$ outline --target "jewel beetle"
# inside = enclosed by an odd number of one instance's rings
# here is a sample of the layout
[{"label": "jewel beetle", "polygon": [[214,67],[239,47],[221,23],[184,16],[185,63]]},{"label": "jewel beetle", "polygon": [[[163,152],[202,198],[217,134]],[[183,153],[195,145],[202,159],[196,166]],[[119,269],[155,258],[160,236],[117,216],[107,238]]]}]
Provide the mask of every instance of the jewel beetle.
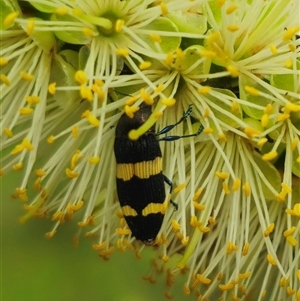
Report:
[{"label": "jewel beetle", "polygon": [[[188,109],[179,121],[174,124],[167,126],[157,133],[155,133],[155,126],[152,127],[140,137],[136,140],[132,140],[127,136],[131,130],[137,129],[148,119],[152,112],[152,107],[143,103],[135,114],[133,118],[128,117],[125,113],[121,116],[117,124],[115,132],[114,150],[116,161],[116,175],[117,193],[124,217],[133,235],[136,239],[141,241],[146,245],[153,245],[163,222],[164,215],[167,204],[165,188],[165,181],[170,187],[170,194],[172,190],[172,182],[162,173],[162,153],[159,145],[159,141],[173,141],[182,138],[196,136],[202,132],[203,126],[200,127],[197,133],[183,136],[166,136],[158,139],[158,135],[165,134],[187,118],[192,112],[191,104]],[[171,201],[175,207],[178,205]]]}]

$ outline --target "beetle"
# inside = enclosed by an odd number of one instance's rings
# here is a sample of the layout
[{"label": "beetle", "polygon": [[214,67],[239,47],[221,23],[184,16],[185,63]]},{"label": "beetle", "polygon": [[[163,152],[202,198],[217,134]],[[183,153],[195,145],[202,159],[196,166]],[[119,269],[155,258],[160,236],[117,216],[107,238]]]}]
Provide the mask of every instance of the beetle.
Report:
[{"label": "beetle", "polygon": [[[167,126],[157,133],[155,133],[155,125],[136,140],[131,140],[128,136],[129,132],[134,129],[138,129],[150,116],[152,112],[152,107],[143,103],[135,114],[133,118],[129,118],[125,113],[120,118],[117,124],[115,132],[114,151],[117,165],[116,168],[116,175],[117,193],[124,217],[133,235],[136,239],[141,241],[146,245],[153,245],[163,222],[164,214],[166,210],[167,204],[165,188],[165,181],[170,187],[170,194],[172,190],[172,182],[162,173],[162,153],[159,145],[159,141],[173,141],[182,138],[196,136],[200,134],[203,130],[203,126],[194,134],[182,136],[168,136],[158,139],[157,136],[168,132],[177,125],[186,119],[192,112],[191,104],[188,109],[179,121],[174,124]],[[171,201],[171,202],[177,210],[177,204]]]}]

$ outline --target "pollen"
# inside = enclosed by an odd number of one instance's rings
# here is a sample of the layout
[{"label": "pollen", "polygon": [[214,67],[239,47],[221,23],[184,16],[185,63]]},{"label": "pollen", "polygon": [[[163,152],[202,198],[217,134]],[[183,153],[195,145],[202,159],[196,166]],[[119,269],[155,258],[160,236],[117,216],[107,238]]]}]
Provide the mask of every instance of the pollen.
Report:
[{"label": "pollen", "polygon": [[230,254],[234,251],[238,251],[238,247],[234,244],[232,242],[228,242],[226,249],[227,256],[228,255]]},{"label": "pollen", "polygon": [[39,169],[35,170],[35,173],[37,177],[42,177],[46,175],[46,172],[42,169]]},{"label": "pollen", "polygon": [[25,99],[27,103],[32,104],[38,104],[40,101],[40,97],[38,96],[27,96]]},{"label": "pollen", "polygon": [[26,115],[24,116],[31,115],[34,110],[33,109],[28,107],[24,107],[24,108],[19,109],[20,115]]},{"label": "pollen", "polygon": [[201,95],[206,95],[207,94],[211,91],[211,87],[209,86],[204,86],[198,89],[198,93],[203,94]]},{"label": "pollen", "polygon": [[50,144],[54,143],[55,140],[55,136],[53,135],[49,136],[47,139],[47,143]]},{"label": "pollen", "polygon": [[232,65],[227,65],[229,66],[226,66],[227,71],[229,72],[232,77],[238,77],[240,74],[240,72],[237,67],[236,67]]},{"label": "pollen", "polygon": [[230,191],[228,186],[226,182],[222,182],[222,186],[223,190],[224,191],[226,195],[230,194]]},{"label": "pollen", "polygon": [[264,232],[264,236],[266,237],[270,236],[268,235],[273,232],[275,227],[275,224],[273,223],[271,223]]},{"label": "pollen", "polygon": [[271,46],[270,44],[270,49],[273,55],[276,55],[278,52],[278,50],[276,46],[272,44]]},{"label": "pollen", "polygon": [[248,182],[246,182],[242,187],[243,190],[246,197],[249,197],[251,194],[251,190],[250,186]]},{"label": "pollen", "polygon": [[252,273],[249,271],[250,272],[243,273],[239,273],[238,276],[239,279],[242,280],[246,279],[250,277]]},{"label": "pollen", "polygon": [[89,101],[89,102],[93,101],[94,97],[91,89],[84,85],[81,85],[80,88],[80,94],[83,100],[84,99],[85,99]]},{"label": "pollen", "polygon": [[8,62],[8,60],[6,58],[2,57],[0,57],[0,66],[3,66],[7,64]]},{"label": "pollen", "polygon": [[32,81],[34,79],[34,75],[28,73],[23,71],[21,71],[20,74],[21,78],[27,81]]},{"label": "pollen", "polygon": [[263,126],[264,128],[268,125],[269,121],[269,115],[267,114],[263,114],[261,121],[262,128]]},{"label": "pollen", "polygon": [[207,134],[211,134],[215,131],[211,128],[209,127],[206,127],[203,131],[203,133]]},{"label": "pollen", "polygon": [[30,36],[33,32],[34,28],[35,25],[34,20],[32,17],[30,20],[29,18],[29,21],[27,25],[26,33]]},{"label": "pollen", "polygon": [[71,179],[77,178],[79,175],[80,174],[76,172],[71,170],[72,169],[66,168],[65,173],[66,171],[66,175]]},{"label": "pollen", "polygon": [[150,38],[152,41],[160,44],[162,41],[161,37],[159,35],[152,33],[148,36],[150,36]]},{"label": "pollen", "polygon": [[84,118],[86,118],[90,124],[96,127],[98,127],[100,125],[100,121],[88,110],[86,110],[82,115],[81,117]]},{"label": "pollen", "polygon": [[88,27],[84,27],[82,30],[83,34],[87,37],[92,38],[95,34],[94,30]]},{"label": "pollen", "polygon": [[23,162],[20,162],[13,165],[13,170],[18,171],[22,170],[23,168]]},{"label": "pollen", "polygon": [[222,285],[224,284],[219,284],[219,288],[223,291],[227,291],[232,289],[234,287],[234,283],[232,282],[227,282],[229,283]]},{"label": "pollen", "polygon": [[300,32],[300,26],[293,26],[295,27],[288,28],[284,33],[283,37],[283,41],[287,42],[288,41],[292,39],[296,34],[299,30]]},{"label": "pollen", "polygon": [[12,138],[13,137],[13,133],[10,129],[6,128],[5,127],[3,131],[4,133],[8,138]]},{"label": "pollen", "polygon": [[290,58],[289,60],[286,60],[284,66],[289,69],[290,68],[292,68],[293,64],[293,62]]},{"label": "pollen", "polygon": [[175,220],[173,219],[171,222],[173,230],[173,232],[176,232],[180,230],[181,228],[180,224]]},{"label": "pollen", "polygon": [[115,31],[118,33],[120,33],[122,30],[125,23],[126,22],[122,19],[118,19],[115,24]]},{"label": "pollen", "polygon": [[249,86],[245,86],[244,88],[246,92],[253,96],[259,96],[259,92],[260,94],[259,90],[253,87]]},{"label": "pollen", "polygon": [[242,255],[245,256],[248,254],[250,246],[249,242],[245,243],[245,245],[243,247],[242,251]]},{"label": "pollen", "polygon": [[234,181],[234,183],[232,187],[232,191],[237,191],[239,189],[241,182],[242,181],[238,178],[237,177]]},{"label": "pollen", "polygon": [[167,5],[163,2],[160,3],[161,12],[163,16],[167,15],[169,12]]},{"label": "pollen", "polygon": [[288,244],[292,246],[293,247],[295,247],[297,244],[297,240],[292,236],[288,236],[286,239]]},{"label": "pollen", "polygon": [[218,170],[215,174],[219,179],[224,180],[228,178],[229,178],[230,174],[229,176],[229,173],[225,172],[218,172]]},{"label": "pollen", "polygon": [[237,114],[239,111],[239,106],[237,102],[235,101],[233,101],[231,107],[231,111],[235,114]]},{"label": "pollen", "polygon": [[48,92],[53,95],[56,93],[56,82],[52,82],[54,83],[49,84],[48,88]]},{"label": "pollen", "polygon": [[10,80],[8,78],[5,74],[1,74],[0,76],[0,80],[7,86],[10,86],[11,84]]},{"label": "pollen", "polygon": [[196,210],[200,211],[204,211],[206,207],[204,207],[206,206],[195,201],[193,201],[193,204]]},{"label": "pollen", "polygon": [[237,5],[233,5],[229,6],[226,10],[226,14],[230,14],[235,11],[238,7]]},{"label": "pollen", "polygon": [[161,100],[162,104],[168,107],[170,107],[174,105],[175,105],[176,101],[174,98],[165,98]]},{"label": "pollen", "polygon": [[155,88],[154,92],[157,93],[161,93],[164,89],[164,85],[161,83]]},{"label": "pollen", "polygon": [[3,22],[4,27],[8,27],[14,24],[15,20],[19,15],[19,12],[11,12],[13,13],[9,13],[5,18]]},{"label": "pollen", "polygon": [[139,65],[139,69],[141,70],[145,70],[150,68],[152,64],[150,61],[145,61]]},{"label": "pollen", "polygon": [[83,70],[78,70],[75,75],[75,79],[79,84],[83,85],[87,83],[88,82],[88,78],[86,74]]},{"label": "pollen", "polygon": [[71,132],[73,137],[76,138],[78,137],[79,127],[78,126],[74,126],[73,125],[72,130]]},{"label": "pollen", "polygon": [[69,8],[65,7],[59,7],[61,8],[57,8],[55,12],[56,14],[60,15],[64,16],[62,15],[67,15],[69,12]]},{"label": "pollen", "polygon": [[226,28],[230,31],[233,32],[235,32],[239,30],[239,26],[234,24],[230,25]]},{"label": "pollen", "polygon": [[100,157],[98,156],[94,156],[96,157],[90,157],[88,160],[89,163],[93,165],[95,165],[99,163],[100,159]]},{"label": "pollen", "polygon": [[277,151],[270,151],[270,152],[263,155],[262,158],[264,161],[270,161],[276,158],[278,155]]},{"label": "pollen", "polygon": [[193,199],[193,202],[199,201],[198,200],[201,195],[203,191],[203,190],[204,189],[200,188],[196,191],[195,196],[194,194],[192,201]]},{"label": "pollen", "polygon": [[125,108],[125,112],[128,117],[132,119],[134,117],[134,113],[138,111],[140,108],[136,106],[130,106],[126,105]]},{"label": "pollen", "polygon": [[203,276],[204,275],[198,274],[196,275],[198,276],[196,276],[200,283],[201,282],[203,284],[207,285],[211,283],[211,279],[208,278]]},{"label": "pollen", "polygon": [[148,92],[147,93],[145,89],[141,89],[140,94],[142,100],[148,105],[151,105],[155,102],[154,101],[150,94]]},{"label": "pollen", "polygon": [[294,209],[286,209],[285,211],[286,213],[291,215],[294,216],[300,217],[300,203],[296,203],[293,208]]},{"label": "pollen", "polygon": [[261,131],[257,129],[248,127],[247,126],[244,130],[244,132],[247,136],[249,139],[253,139],[254,135],[258,135],[261,134]]},{"label": "pollen", "polygon": [[182,183],[182,184],[178,186],[174,189],[174,193],[178,193],[182,190],[186,188],[187,184],[186,183]]},{"label": "pollen", "polygon": [[116,54],[119,56],[123,56],[124,57],[129,56],[130,53],[128,49],[120,49],[120,48],[116,50]]},{"label": "pollen", "polygon": [[299,112],[300,110],[300,105],[297,105],[293,103],[287,103],[285,107],[285,111],[284,111],[285,113],[294,112]]},{"label": "pollen", "polygon": [[267,257],[268,262],[272,265],[275,266],[277,265],[277,263],[273,256],[270,254],[268,254]]},{"label": "pollen", "polygon": [[118,235],[127,235],[131,234],[131,233],[130,229],[126,228],[127,229],[118,228],[115,230]]}]

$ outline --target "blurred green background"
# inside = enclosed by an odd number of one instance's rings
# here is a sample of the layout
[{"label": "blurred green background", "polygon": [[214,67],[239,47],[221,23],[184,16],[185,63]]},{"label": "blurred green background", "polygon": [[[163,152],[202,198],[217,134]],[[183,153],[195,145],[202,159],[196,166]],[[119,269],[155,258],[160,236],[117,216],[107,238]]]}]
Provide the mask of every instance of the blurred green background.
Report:
[{"label": "blurred green background", "polygon": [[[72,240],[78,228],[75,221],[70,221],[59,227],[58,231],[52,239],[45,239],[45,233],[52,229],[53,223],[49,220],[33,218],[24,225],[20,224],[18,220],[24,213],[22,201],[10,198],[17,182],[15,177],[17,173],[12,173],[1,178],[1,258],[1,301],[12,301],[26,300],[35,301],[68,301],[81,300],[90,301],[97,300],[118,301],[153,300],[158,301],[167,299],[163,296],[166,290],[165,281],[165,275],[160,275],[155,285],[142,280],[142,276],[146,276],[150,270],[150,258],[155,256],[151,247],[142,252],[142,260],[137,260],[133,252],[129,251],[122,253],[116,250],[108,261],[103,260],[92,247],[93,239],[81,237],[78,248],[74,246]],[[183,292],[182,288],[184,277],[180,282],[180,277],[176,279],[176,287],[172,292],[175,301],[180,300],[197,300],[196,296],[186,296]]]}]

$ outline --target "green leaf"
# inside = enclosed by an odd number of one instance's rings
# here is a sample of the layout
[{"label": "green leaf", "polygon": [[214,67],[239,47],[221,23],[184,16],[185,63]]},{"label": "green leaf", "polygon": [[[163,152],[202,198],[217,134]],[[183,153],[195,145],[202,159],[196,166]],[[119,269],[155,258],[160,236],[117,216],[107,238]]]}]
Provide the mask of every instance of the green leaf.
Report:
[{"label": "green leaf", "polygon": [[37,9],[38,10],[45,13],[51,13],[55,12],[57,7],[55,3],[53,6],[51,6],[44,4],[39,3],[41,2],[29,1],[31,5]]}]

